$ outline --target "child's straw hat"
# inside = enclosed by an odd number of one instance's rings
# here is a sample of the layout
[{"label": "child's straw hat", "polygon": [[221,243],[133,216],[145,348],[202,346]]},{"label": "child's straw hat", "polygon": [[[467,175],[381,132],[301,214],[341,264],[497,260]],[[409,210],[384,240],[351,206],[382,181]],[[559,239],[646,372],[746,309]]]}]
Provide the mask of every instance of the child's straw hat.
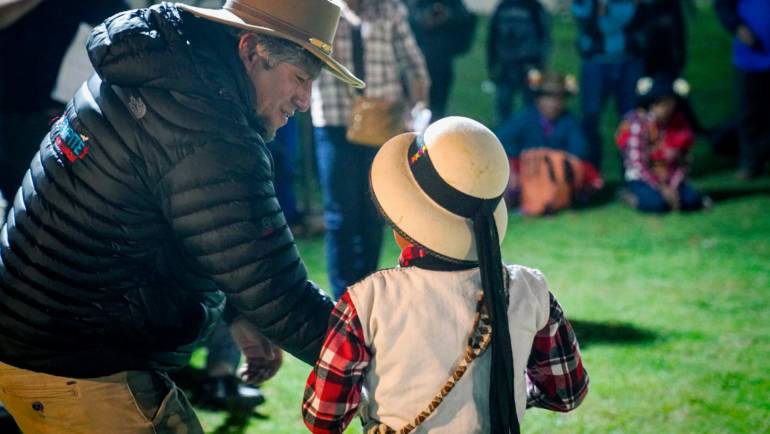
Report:
[{"label": "child's straw hat", "polygon": [[501,243],[506,232],[507,218],[506,206],[501,197],[508,183],[509,165],[505,152],[499,140],[487,127],[472,119],[461,117],[446,117],[429,126],[423,135],[405,133],[394,137],[384,144],[374,159],[370,175],[371,189],[375,200],[382,214],[399,233],[442,257],[463,261],[477,261],[477,251],[474,238],[473,217],[482,205],[491,207]]}]

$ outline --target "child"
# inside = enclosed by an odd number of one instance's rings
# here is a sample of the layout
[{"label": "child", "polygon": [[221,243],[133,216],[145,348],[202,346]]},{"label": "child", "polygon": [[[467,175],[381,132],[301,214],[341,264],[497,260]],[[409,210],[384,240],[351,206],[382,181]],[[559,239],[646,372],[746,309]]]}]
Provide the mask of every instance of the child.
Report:
[{"label": "child", "polygon": [[626,187],[624,198],[630,205],[643,212],[660,213],[676,210],[691,211],[701,209],[708,201],[687,182],[686,175],[689,168],[689,156],[694,140],[693,129],[680,109],[689,91],[689,85],[682,79],[671,80],[665,77],[654,78],[644,77],[637,82],[638,109],[627,114],[621,124],[615,140],[623,155]]},{"label": "child", "polygon": [[531,71],[528,79],[530,88],[536,97],[535,106],[526,108],[507,122],[497,131],[510,161],[511,177],[506,199],[511,206],[519,204],[524,215],[538,215],[552,213],[572,205],[575,200],[585,200],[593,192],[602,186],[601,176],[588,161],[588,150],[585,138],[578,119],[565,108],[568,97],[575,95],[578,89],[574,76],[550,72]]},{"label": "child", "polygon": [[349,287],[337,304],[321,354],[307,382],[302,411],[306,425],[313,433],[341,433],[359,409],[366,433],[407,432],[456,433],[517,432],[526,407],[535,406],[557,411],[571,411],[586,395],[588,380],[573,331],[539,271],[517,265],[502,266],[498,234],[505,234],[508,213],[501,197],[508,181],[508,167],[502,146],[492,132],[478,122],[462,117],[447,117],[429,126],[423,136],[408,132],[390,139],[376,155],[370,174],[372,195],[382,214],[391,225],[401,250],[400,268],[382,270]]}]

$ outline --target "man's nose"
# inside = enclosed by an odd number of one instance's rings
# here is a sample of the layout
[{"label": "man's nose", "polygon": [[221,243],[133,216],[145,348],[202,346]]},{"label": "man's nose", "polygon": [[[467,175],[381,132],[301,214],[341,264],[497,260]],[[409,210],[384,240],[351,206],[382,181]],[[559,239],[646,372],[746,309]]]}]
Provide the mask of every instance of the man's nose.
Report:
[{"label": "man's nose", "polygon": [[303,112],[307,111],[309,109],[310,105],[312,90],[312,80],[307,80],[304,84],[300,86],[295,97],[294,103],[298,111]]}]

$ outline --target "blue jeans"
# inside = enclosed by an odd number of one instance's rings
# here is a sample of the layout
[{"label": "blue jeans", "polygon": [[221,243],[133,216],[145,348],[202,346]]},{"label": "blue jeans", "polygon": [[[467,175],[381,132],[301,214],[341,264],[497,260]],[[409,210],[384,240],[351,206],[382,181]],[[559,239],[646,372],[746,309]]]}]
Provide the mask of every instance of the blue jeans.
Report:
[{"label": "blue jeans", "polygon": [[299,136],[298,127],[296,119],[292,117],[288,119],[288,123],[277,131],[275,139],[267,145],[273,157],[275,172],[275,176],[274,185],[276,193],[276,197],[283,211],[286,222],[290,225],[300,222],[301,218],[297,205],[296,197],[293,184],[295,172],[295,166],[298,148]]},{"label": "blue jeans", "polygon": [[496,83],[495,104],[495,121],[496,125],[500,126],[510,117],[514,107],[513,99],[519,94],[521,99],[520,109],[516,110],[517,112],[522,110],[533,103],[534,96],[527,83],[527,73],[530,68],[537,68],[543,70],[540,66],[527,64],[517,68],[513,67],[505,68],[504,76],[499,79]]},{"label": "blue jeans", "polygon": [[583,118],[583,127],[589,149],[588,160],[600,171],[602,160],[602,142],[599,129],[602,111],[610,95],[614,95],[618,116],[621,117],[634,108],[636,104],[635,88],[637,80],[643,75],[643,65],[641,61],[636,59],[617,61],[583,60],[581,67],[580,90],[581,109]]},{"label": "blue jeans", "polygon": [[[638,210],[645,212],[656,213],[664,213],[670,211],[671,207],[660,192],[648,184],[642,181],[635,180],[627,182],[626,186],[630,193],[636,198],[637,202],[636,206]],[[680,203],[680,209],[683,211],[694,211],[703,208],[703,196],[698,192],[687,182],[682,182],[679,187],[678,191]]]},{"label": "blue jeans", "polygon": [[343,294],[346,288],[377,269],[383,233],[382,220],[371,198],[369,190],[369,171],[377,149],[350,143],[345,139],[345,127],[323,127],[314,129],[317,161],[320,185],[323,196],[324,216],[326,230],[325,237],[325,250],[327,261],[327,270],[333,296],[336,300]]}]

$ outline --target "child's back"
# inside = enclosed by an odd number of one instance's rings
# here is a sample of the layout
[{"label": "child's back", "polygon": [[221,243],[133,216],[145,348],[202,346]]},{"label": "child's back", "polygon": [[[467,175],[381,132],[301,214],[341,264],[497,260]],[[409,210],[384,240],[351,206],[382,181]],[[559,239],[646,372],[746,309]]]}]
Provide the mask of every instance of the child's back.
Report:
[{"label": "child's back", "polygon": [[516,265],[503,268],[498,234],[505,234],[508,217],[502,197],[509,175],[504,149],[491,130],[468,118],[452,117],[439,120],[427,128],[424,135],[405,133],[390,139],[377,154],[371,170],[371,190],[381,213],[393,227],[397,243],[401,247],[400,268],[380,271],[349,287],[337,303],[319,359],[308,379],[303,406],[304,423],[315,433],[341,433],[360,406],[367,433],[396,431],[441,433],[519,432],[519,423],[529,405],[565,412],[575,408],[587,393],[587,380],[573,331],[539,272]]},{"label": "child's back", "polygon": [[[380,271],[349,288],[348,293],[360,320],[366,347],[370,349],[373,357],[363,381],[371,401],[366,416],[369,420],[378,421],[392,427],[401,427],[412,421],[430,402],[453,371],[466,346],[481,290],[479,268],[454,271],[434,271],[413,266]],[[462,379],[447,396],[432,416],[420,425],[420,432],[443,433],[463,433],[490,432],[488,413],[489,404],[490,352],[486,351],[470,365]],[[508,315],[514,366],[523,368],[527,363],[535,334],[546,325],[549,317],[549,293],[543,277],[538,271],[519,266],[508,266],[510,301]],[[523,418],[526,403],[526,385],[524,376],[516,376],[514,386],[518,418]]]}]

